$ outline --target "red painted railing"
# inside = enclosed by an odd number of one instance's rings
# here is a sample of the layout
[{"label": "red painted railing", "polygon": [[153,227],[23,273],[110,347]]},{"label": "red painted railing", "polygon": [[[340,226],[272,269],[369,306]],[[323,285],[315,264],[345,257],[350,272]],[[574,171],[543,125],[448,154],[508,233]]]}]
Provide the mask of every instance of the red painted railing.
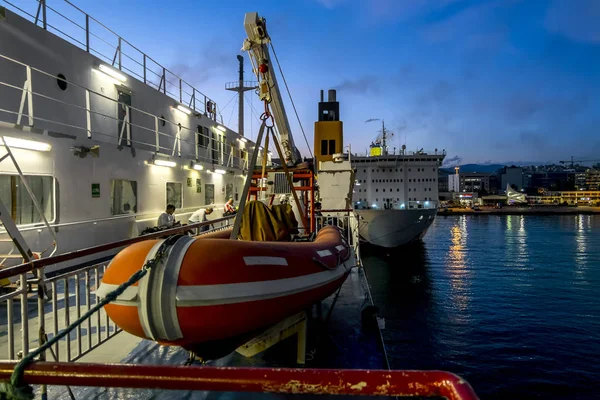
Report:
[{"label": "red painted railing", "polygon": [[[442,371],[343,370],[316,369],[252,368],[173,366],[156,366],[121,364],[97,364],[36,362],[27,367],[24,373],[22,382],[26,384],[35,384],[157,389],[279,393],[390,396],[442,396],[452,400],[470,400],[479,399],[468,383],[456,375]],[[15,362],[0,362],[0,380],[5,381],[9,380],[15,366]]]}]

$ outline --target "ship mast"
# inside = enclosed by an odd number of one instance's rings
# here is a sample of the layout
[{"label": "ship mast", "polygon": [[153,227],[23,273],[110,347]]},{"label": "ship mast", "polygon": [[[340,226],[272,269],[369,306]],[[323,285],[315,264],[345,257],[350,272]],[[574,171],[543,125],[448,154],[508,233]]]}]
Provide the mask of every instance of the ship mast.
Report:
[{"label": "ship mast", "polygon": [[226,84],[226,90],[234,91],[238,93],[238,133],[240,136],[244,136],[244,98],[243,93],[246,91],[257,89],[257,82],[244,82],[244,73],[243,62],[244,58],[240,55],[236,56],[239,61],[239,80],[236,82],[230,82]]},{"label": "ship mast", "polygon": [[388,155],[387,147],[386,142],[386,131],[384,123],[384,121],[382,118],[382,141],[383,149],[382,154],[384,155]]}]

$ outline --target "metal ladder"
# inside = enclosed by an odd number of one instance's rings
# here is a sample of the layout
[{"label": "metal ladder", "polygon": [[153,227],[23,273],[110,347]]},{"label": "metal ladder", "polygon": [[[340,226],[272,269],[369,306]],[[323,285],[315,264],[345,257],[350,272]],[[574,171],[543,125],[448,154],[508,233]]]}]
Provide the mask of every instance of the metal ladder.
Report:
[{"label": "metal ladder", "polygon": [[[30,262],[37,258],[41,257],[41,255],[33,252],[29,246],[13,220],[11,214],[2,201],[0,199],[0,221],[5,231],[0,233],[0,235],[8,235],[8,238],[4,237],[0,237],[0,243],[12,243],[12,247],[6,254],[0,254],[0,268],[7,259],[23,259],[24,262]],[[0,157],[0,162],[9,159],[12,161],[19,175],[21,182],[26,189],[36,210],[40,216],[47,230],[51,233],[53,240],[51,256],[57,251],[57,239],[55,233],[49,224],[36,197],[22,172],[14,155],[9,147],[3,137],[0,137],[0,147],[4,147],[6,154]],[[44,282],[46,277],[44,273],[34,269],[33,273],[36,282]],[[11,283],[7,279],[0,282],[0,286],[5,286]],[[45,287],[44,293],[48,294],[49,287]],[[15,249],[18,250],[19,255],[15,253]],[[22,285],[28,284],[22,281]]]}]

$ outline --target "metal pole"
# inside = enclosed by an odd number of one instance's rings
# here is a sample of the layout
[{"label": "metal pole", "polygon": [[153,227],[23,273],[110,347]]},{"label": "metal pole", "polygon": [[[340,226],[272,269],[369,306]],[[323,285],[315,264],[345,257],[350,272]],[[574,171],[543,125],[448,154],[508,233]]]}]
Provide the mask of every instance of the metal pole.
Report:
[{"label": "metal pole", "polygon": [[[248,174],[246,179],[239,206],[239,210],[243,213],[244,209],[246,203],[251,182],[252,182],[254,170],[257,160],[260,146],[266,125],[266,120],[263,120],[261,126],[259,130],[258,136],[252,156],[251,161],[248,167]],[[230,238],[231,239],[237,240],[240,228],[241,221],[242,217],[235,219],[234,226]]]},{"label": "metal pole", "polygon": [[89,16],[90,15],[86,14],[86,52],[90,53],[89,52],[90,48],[89,43]]},{"label": "metal pole", "polygon": [[240,136],[244,136],[244,100],[244,84],[243,77],[244,73],[243,66],[243,62],[244,58],[240,55],[237,56],[239,63],[239,71],[238,104],[238,132]]}]

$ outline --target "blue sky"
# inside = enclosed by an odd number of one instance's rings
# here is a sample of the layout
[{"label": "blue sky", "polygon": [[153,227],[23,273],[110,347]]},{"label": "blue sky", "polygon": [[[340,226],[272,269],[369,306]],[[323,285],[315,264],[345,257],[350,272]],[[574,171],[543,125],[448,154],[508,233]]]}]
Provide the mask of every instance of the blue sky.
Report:
[{"label": "blue sky", "polygon": [[[234,94],[224,90],[224,83],[237,79],[237,59],[245,35],[243,20],[245,12],[256,11],[267,19],[268,28],[310,143],[320,89],[337,88],[346,138],[354,152],[363,152],[377,135],[378,124],[363,122],[370,118],[383,118],[394,135],[389,147],[399,147],[404,142],[409,149],[446,149],[449,161],[474,162],[534,162],[566,160],[572,156],[600,160],[600,0],[310,0],[156,1],[78,0],[77,5],[217,101],[222,110],[224,123],[237,130],[236,101],[223,108]],[[289,101],[287,111],[296,141],[303,155],[309,155]],[[258,123],[246,104],[246,131],[248,136],[256,135]],[[258,110],[258,100],[251,91],[246,96]]]}]

